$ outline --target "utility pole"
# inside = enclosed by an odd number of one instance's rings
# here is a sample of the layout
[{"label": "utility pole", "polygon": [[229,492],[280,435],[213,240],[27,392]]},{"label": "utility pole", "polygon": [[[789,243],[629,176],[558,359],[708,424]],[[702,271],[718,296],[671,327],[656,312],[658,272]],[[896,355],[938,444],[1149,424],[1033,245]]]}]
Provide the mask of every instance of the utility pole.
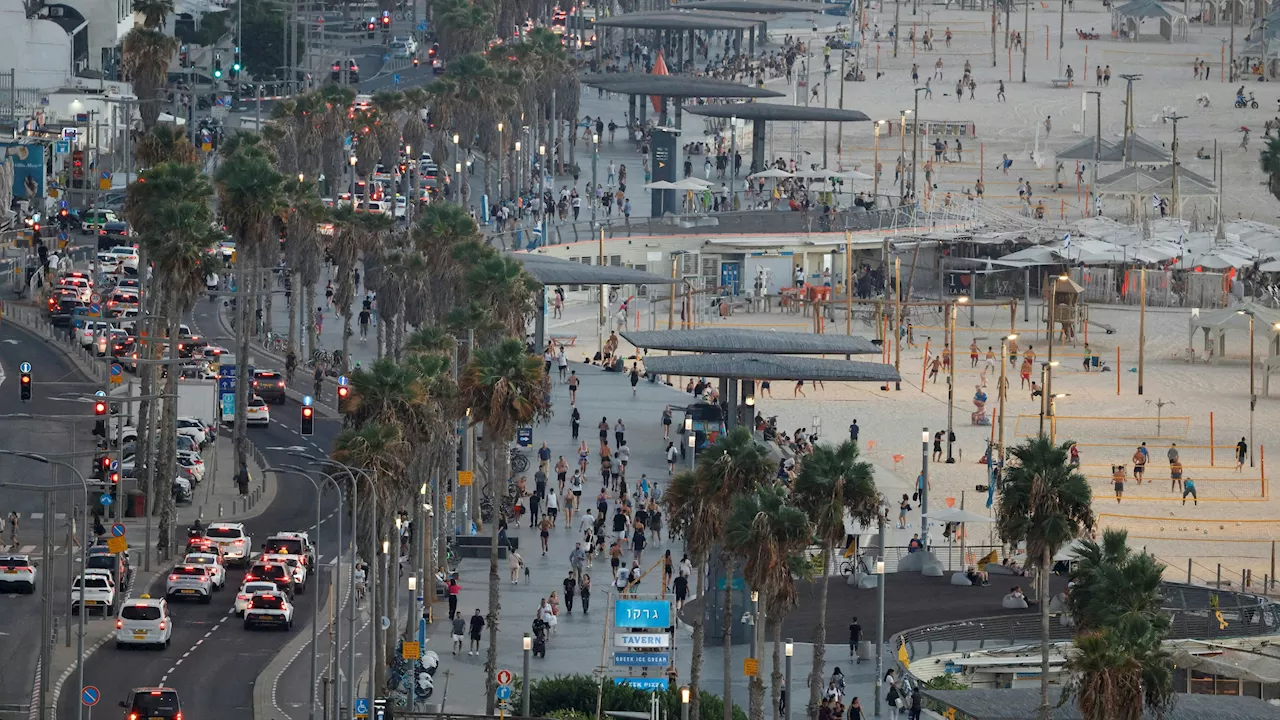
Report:
[{"label": "utility pole", "polygon": [[997,33],[998,19],[997,4],[992,0],[991,5],[991,41],[992,63],[992,67],[996,67],[997,63],[996,55],[997,45]]},{"label": "utility pole", "polygon": [[[1065,26],[1065,13],[1067,0],[1061,0],[1060,7],[1059,47],[1058,60],[1058,77],[1063,77],[1064,72],[1063,65],[1064,32]],[[1082,68],[1082,73],[1087,72],[1087,68]]]},{"label": "utility pole", "polygon": [[[1095,95],[1096,101],[1097,126],[1096,132],[1094,162],[1092,168],[1092,181],[1090,187],[1093,193],[1097,194],[1098,169],[1098,165],[1100,161],[1101,139],[1101,101],[1102,95],[1101,91],[1088,91],[1089,94]],[[1087,74],[1087,67],[1083,69]]]},{"label": "utility pole", "polygon": [[1235,28],[1238,16],[1236,5],[1233,2],[1230,6],[1230,37],[1228,55],[1228,83],[1234,83],[1236,78],[1236,69],[1234,51]]},{"label": "utility pole", "polygon": [[1187,118],[1189,116],[1173,114],[1165,117],[1173,122],[1173,137],[1171,146],[1172,160],[1172,175],[1171,179],[1172,205],[1172,210],[1175,215],[1179,212],[1178,162],[1178,120]]},{"label": "utility pole", "polygon": [[[838,108],[843,110],[844,106],[843,104],[845,91],[846,75],[845,67],[847,52],[841,49],[840,76],[840,91],[838,101]],[[843,121],[837,124],[837,155],[841,156]],[[855,72],[859,65],[855,61]],[[823,166],[826,167],[825,161]]]},{"label": "utility pole", "polygon": [[898,55],[899,46],[900,26],[899,22],[900,14],[901,0],[895,0],[895,10],[893,31],[894,35],[893,42],[893,57],[897,59]]},{"label": "utility pole", "polygon": [[1026,74],[1029,46],[1026,37],[1029,30],[1029,0],[1024,0],[1024,32],[1022,33],[1021,40],[1023,52],[1022,71],[1022,82],[1026,84],[1027,80]]},{"label": "utility pole", "polygon": [[1128,167],[1129,141],[1133,117],[1133,83],[1142,78],[1142,74],[1121,74],[1120,77],[1126,80],[1126,93],[1122,155],[1122,167]]},{"label": "utility pole", "polygon": [[919,117],[918,108],[920,92],[926,89],[924,87],[915,88],[914,97],[913,121],[912,132],[912,164],[911,168],[912,194],[913,198],[917,196],[918,191],[917,178],[917,152],[919,136]]}]

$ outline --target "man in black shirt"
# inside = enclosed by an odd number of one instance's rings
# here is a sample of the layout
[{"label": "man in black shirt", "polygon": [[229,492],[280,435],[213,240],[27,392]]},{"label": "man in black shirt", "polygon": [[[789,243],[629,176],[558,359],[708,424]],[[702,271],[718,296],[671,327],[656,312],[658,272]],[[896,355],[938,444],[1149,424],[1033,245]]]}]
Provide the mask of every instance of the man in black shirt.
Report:
[{"label": "man in black shirt", "polygon": [[862,660],[858,655],[858,646],[860,642],[862,631],[861,627],[856,616],[854,616],[849,626],[849,641],[851,657],[855,657],[857,663]]},{"label": "man in black shirt", "polygon": [[564,598],[568,614],[572,613],[576,593],[577,583],[574,571],[570,570],[567,576],[563,581],[564,594]]},{"label": "man in black shirt", "polygon": [[620,542],[624,542],[627,538],[626,529],[627,519],[620,506],[615,511],[612,521],[612,528],[616,538]]},{"label": "man in black shirt", "polygon": [[470,649],[469,654],[474,656],[479,654],[481,634],[486,622],[478,607],[474,614],[470,619]]},{"label": "man in black shirt", "polygon": [[677,610],[681,610],[688,593],[688,578],[682,573],[674,579],[673,586],[677,604]]}]

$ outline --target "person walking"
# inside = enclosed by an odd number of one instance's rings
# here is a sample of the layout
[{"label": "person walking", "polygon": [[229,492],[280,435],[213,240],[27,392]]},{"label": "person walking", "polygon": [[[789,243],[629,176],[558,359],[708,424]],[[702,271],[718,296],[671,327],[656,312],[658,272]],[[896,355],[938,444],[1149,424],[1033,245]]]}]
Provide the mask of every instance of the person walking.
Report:
[{"label": "person walking", "polygon": [[576,370],[571,371],[567,382],[569,387],[570,397],[570,402],[571,406],[576,405],[576,394],[580,384],[580,377],[576,375]]},{"label": "person walking", "polygon": [[17,549],[19,546],[18,540],[19,520],[19,514],[15,511],[10,511],[7,521],[9,533],[9,543],[12,549]]},{"label": "person walking", "polygon": [[591,595],[591,578],[589,574],[584,574],[580,583],[578,591],[581,599],[582,611],[584,615],[588,614]]},{"label": "person walking", "polygon": [[1117,504],[1121,502],[1124,489],[1125,475],[1125,465],[1112,465],[1112,482]]},{"label": "person walking", "polygon": [[666,405],[663,410],[661,422],[663,426],[664,440],[670,440],[670,430],[673,419],[670,405]]},{"label": "person walking", "polygon": [[1135,484],[1140,486],[1142,483],[1144,470],[1147,459],[1147,455],[1145,451],[1145,447],[1140,446],[1135,452],[1132,458]]},{"label": "person walking", "polygon": [[568,465],[563,455],[559,455],[554,469],[556,473],[558,488],[563,494],[565,487],[568,471]]},{"label": "person walking", "polygon": [[573,607],[577,589],[577,579],[574,570],[570,570],[562,582],[564,593],[564,598],[567,614],[572,614]]},{"label": "person walking", "polygon": [[997,98],[998,102],[1006,102],[1005,87],[1003,79],[999,79],[998,83]]},{"label": "person walking", "polygon": [[[578,578],[581,578],[585,570],[587,558],[581,542],[577,542],[573,551],[571,551],[569,559],[572,570]],[[593,519],[590,524],[595,524]]]},{"label": "person walking", "polygon": [[1183,473],[1183,466],[1179,460],[1175,458],[1170,463],[1171,490],[1178,492],[1182,492],[1184,488]]},{"label": "person walking", "polygon": [[510,549],[508,553],[508,563],[510,575],[510,581],[512,585],[518,585],[520,571],[523,565],[523,558],[516,550]]},{"label": "person walking", "polygon": [[570,417],[571,417],[571,423],[572,439],[579,439],[580,425],[581,416],[578,408],[574,407]]},{"label": "person walking", "polygon": [[474,656],[479,655],[481,636],[482,631],[486,624],[486,622],[479,608],[476,608],[474,613],[470,620],[470,650],[468,654]]},{"label": "person walking", "polygon": [[557,350],[556,359],[561,382],[566,382],[568,378],[568,362],[566,352],[563,345],[560,345]]},{"label": "person walking", "polygon": [[452,619],[451,623],[452,627],[451,637],[453,654],[457,655],[463,648],[465,637],[467,623],[466,619],[459,615],[451,615]]},{"label": "person walking", "polygon": [[448,595],[448,615],[450,618],[459,617],[457,611],[458,599],[461,587],[456,577],[451,576],[448,581],[447,585]]},{"label": "person walking", "polygon": [[614,426],[614,434],[617,447],[621,448],[624,444],[625,430],[626,429],[622,419],[619,417]]},{"label": "person walking", "polygon": [[1235,470],[1238,473],[1242,471],[1243,464],[1244,464],[1248,455],[1248,446],[1245,437],[1242,437],[1238,443],[1237,443],[1235,451],[1237,463]]},{"label": "person walking", "polygon": [[676,448],[674,442],[669,442],[666,451],[666,457],[668,464],[669,476],[674,474],[674,466],[679,457],[679,452]]},{"label": "person walking", "polygon": [[551,526],[555,527],[557,522],[559,506],[559,496],[554,486],[546,489],[546,498],[547,504],[546,513],[551,522]]},{"label": "person walking", "polygon": [[544,514],[539,523],[539,531],[542,550],[542,555],[546,556],[548,549],[548,541],[550,528],[552,527],[552,522],[550,518]]},{"label": "person walking", "polygon": [[861,641],[862,628],[858,620],[857,616],[853,616],[849,628],[849,637],[850,657],[855,658],[855,663],[860,663],[861,659],[858,653],[858,648]]}]

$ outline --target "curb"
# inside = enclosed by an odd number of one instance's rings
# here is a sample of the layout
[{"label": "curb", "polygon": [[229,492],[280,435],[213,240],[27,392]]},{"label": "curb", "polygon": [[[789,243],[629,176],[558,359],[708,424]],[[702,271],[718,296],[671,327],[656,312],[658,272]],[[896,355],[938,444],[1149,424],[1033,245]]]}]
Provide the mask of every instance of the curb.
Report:
[{"label": "curb", "polygon": [[8,303],[1,308],[0,316],[10,321],[16,326],[57,351],[73,364],[75,368],[91,382],[104,383],[108,382],[108,369],[105,363],[88,362],[78,347],[72,346],[61,338],[51,324],[39,320],[37,308],[31,306]]}]

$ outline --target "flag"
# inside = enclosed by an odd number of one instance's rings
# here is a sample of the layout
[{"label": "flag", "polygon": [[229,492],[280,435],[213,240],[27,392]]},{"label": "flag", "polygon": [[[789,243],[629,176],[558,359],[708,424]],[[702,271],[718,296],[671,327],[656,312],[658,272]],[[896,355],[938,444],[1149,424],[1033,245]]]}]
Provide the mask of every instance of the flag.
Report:
[{"label": "flag", "polygon": [[910,661],[905,644],[905,642],[900,636],[900,645],[898,651],[898,659],[904,668],[909,668]]},{"label": "flag", "polygon": [[1153,208],[1158,209],[1160,203],[1160,199],[1157,194],[1153,194],[1152,198]]},{"label": "flag", "polygon": [[1180,232],[1180,234],[1178,242],[1178,246],[1180,250],[1183,248],[1184,240],[1184,236]]},{"label": "flag", "polygon": [[1071,242],[1071,233],[1065,233],[1063,240],[1063,250],[1069,249]]},{"label": "flag", "polygon": [[[669,72],[661,51],[659,51],[650,74],[657,75],[668,75]],[[660,113],[662,109],[662,96],[652,95],[650,99],[652,105],[655,113]]]}]

